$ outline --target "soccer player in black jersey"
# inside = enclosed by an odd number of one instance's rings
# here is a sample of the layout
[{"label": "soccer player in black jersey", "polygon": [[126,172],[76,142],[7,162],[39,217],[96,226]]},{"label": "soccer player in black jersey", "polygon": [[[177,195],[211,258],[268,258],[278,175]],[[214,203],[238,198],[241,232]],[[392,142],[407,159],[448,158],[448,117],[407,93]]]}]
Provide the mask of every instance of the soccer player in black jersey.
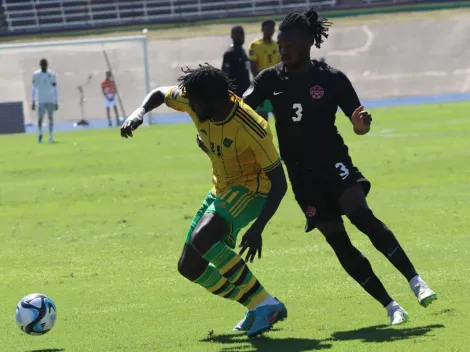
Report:
[{"label": "soccer player in black jersey", "polygon": [[344,270],[372,296],[385,307],[390,318],[390,325],[397,325],[408,320],[408,313],[392,299],[372,269],[370,262],[351,242],[343,224],[342,215],[346,215],[352,224],[369,237],[372,243],[405,277],[421,305],[425,307],[438,297],[416,271],[405,252],[390,229],[374,215],[365,199],[372,185],[353,163],[344,142],[335,125],[335,115],[339,106],[351,121],[356,134],[363,135],[369,132],[372,119],[370,114],[364,110],[351,83],[344,73],[322,62],[311,60],[309,53],[313,44],[319,49],[324,39],[328,37],[329,22],[324,18],[319,18],[317,12],[312,8],[301,14],[289,13],[280,24],[278,42],[282,62],[261,72],[254,80],[244,96],[244,101],[254,109],[268,98],[273,104],[281,157],[285,163],[296,199],[306,217],[306,233],[317,227],[332,248]]},{"label": "soccer player in black jersey", "polygon": [[241,97],[248,88],[250,84],[250,62],[243,46],[245,39],[245,35],[243,27],[239,26],[234,26],[231,31],[231,36],[233,44],[226,50],[223,56],[222,69],[228,76],[234,85],[236,94]]}]

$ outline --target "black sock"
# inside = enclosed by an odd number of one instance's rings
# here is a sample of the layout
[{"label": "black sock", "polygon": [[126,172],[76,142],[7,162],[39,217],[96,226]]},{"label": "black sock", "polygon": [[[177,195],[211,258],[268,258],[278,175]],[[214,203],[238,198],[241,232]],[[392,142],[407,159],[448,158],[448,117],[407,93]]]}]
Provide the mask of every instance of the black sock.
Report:
[{"label": "black sock", "polygon": [[351,222],[353,224],[362,232],[368,236],[375,248],[381,252],[402,274],[409,282],[417,273],[413,265],[396,238],[390,229],[378,219],[376,218],[371,210],[366,208],[358,208],[348,215]]},{"label": "black sock", "polygon": [[385,307],[393,301],[379,279],[373,271],[370,263],[366,257],[356,248],[352,244],[346,232],[343,231],[326,236],[327,241],[333,249],[341,265],[348,274],[363,287],[365,291],[378,301]]}]

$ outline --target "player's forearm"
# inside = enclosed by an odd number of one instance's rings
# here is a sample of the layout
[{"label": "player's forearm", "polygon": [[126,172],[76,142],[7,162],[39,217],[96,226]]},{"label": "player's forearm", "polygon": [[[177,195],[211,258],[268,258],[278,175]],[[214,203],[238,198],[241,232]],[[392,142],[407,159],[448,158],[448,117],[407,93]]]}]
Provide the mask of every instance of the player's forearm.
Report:
[{"label": "player's forearm", "polygon": [[158,107],[164,103],[165,99],[165,97],[168,93],[171,87],[159,87],[150,92],[145,98],[141,106],[144,110],[146,113]]},{"label": "player's forearm", "polygon": [[58,91],[56,86],[54,86],[53,89],[54,103],[57,104],[58,104]]},{"label": "player's forearm", "polygon": [[162,91],[158,88],[149,93],[145,98],[143,102],[141,107],[143,108],[145,112],[148,112],[158,107],[164,103],[164,100],[165,96]]},{"label": "player's forearm", "polygon": [[31,93],[31,101],[32,103],[35,102],[36,98],[36,87],[33,85]]},{"label": "player's forearm", "polygon": [[251,72],[253,76],[253,78],[256,77],[259,72],[258,73],[257,67],[257,63],[254,61],[250,61],[250,66]]},{"label": "player's forearm", "polygon": [[287,191],[287,183],[283,168],[280,163],[278,166],[269,172],[266,173],[271,182],[271,187],[269,192],[267,196],[265,204],[260,214],[256,220],[253,225],[258,227],[263,230],[264,228],[273,216],[277,210],[283,198]]}]

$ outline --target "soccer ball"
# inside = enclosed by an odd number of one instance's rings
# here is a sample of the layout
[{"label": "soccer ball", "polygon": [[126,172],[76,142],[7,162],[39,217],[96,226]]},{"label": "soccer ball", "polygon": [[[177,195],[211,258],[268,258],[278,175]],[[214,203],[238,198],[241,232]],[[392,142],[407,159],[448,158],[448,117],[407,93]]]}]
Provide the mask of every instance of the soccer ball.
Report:
[{"label": "soccer ball", "polygon": [[30,335],[42,335],[50,331],[54,326],[56,319],[56,307],[52,300],[44,294],[37,293],[33,293],[22,298],[18,303],[16,309],[16,322],[22,331]]}]

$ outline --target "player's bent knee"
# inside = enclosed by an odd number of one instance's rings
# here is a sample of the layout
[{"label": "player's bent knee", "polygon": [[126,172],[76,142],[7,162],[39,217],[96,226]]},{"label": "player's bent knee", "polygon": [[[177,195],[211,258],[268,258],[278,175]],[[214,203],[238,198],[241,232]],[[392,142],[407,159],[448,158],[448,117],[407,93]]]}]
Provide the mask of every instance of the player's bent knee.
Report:
[{"label": "player's bent knee", "polygon": [[228,234],[230,229],[229,225],[226,220],[216,214],[205,213],[194,230],[192,234],[191,240],[191,244],[195,249],[197,251],[202,254],[206,253],[214,244],[222,240],[226,234]]},{"label": "player's bent knee", "polygon": [[347,216],[352,224],[358,228],[362,232],[368,234],[376,231],[382,229],[385,225],[379,220],[378,220],[370,209],[366,207],[360,207],[350,212]]},{"label": "player's bent knee", "polygon": [[192,246],[186,243],[184,247],[178,262],[177,268],[179,273],[184,277],[191,281],[197,280],[204,272],[207,267],[208,263]]},{"label": "player's bent knee", "polygon": [[342,230],[344,231],[332,232],[324,235],[327,242],[333,249],[338,250],[344,250],[349,248],[353,245],[346,231]]}]

